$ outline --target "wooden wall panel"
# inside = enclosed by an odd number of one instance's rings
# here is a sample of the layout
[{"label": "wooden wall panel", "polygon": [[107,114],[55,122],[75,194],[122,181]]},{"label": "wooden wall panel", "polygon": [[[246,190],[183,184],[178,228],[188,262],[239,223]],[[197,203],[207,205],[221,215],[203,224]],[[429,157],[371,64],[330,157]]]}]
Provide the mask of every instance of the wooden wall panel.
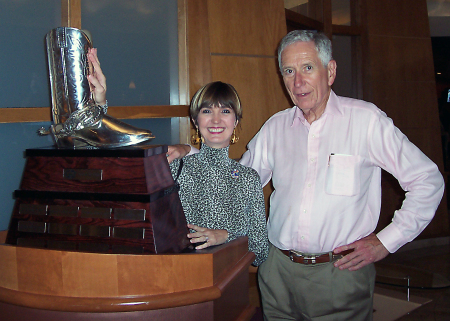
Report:
[{"label": "wooden wall panel", "polygon": [[210,23],[211,63],[212,79],[224,81],[230,83],[236,87],[243,104],[244,117],[239,128],[240,141],[230,148],[230,157],[239,158],[246,149],[246,145],[268,118],[278,111],[290,107],[289,102],[285,96],[277,68],[276,50],[279,42],[286,33],[285,13],[283,0],[249,0],[245,1],[237,0],[208,0],[208,15]]},{"label": "wooden wall panel", "polygon": [[436,100],[435,85],[431,82],[403,82],[395,83],[384,81],[373,82],[373,93],[374,99],[371,101],[388,114],[389,117],[392,118],[396,126],[403,130],[410,128],[426,128],[439,130],[439,126],[438,111],[434,102]]},{"label": "wooden wall panel", "polygon": [[212,56],[212,61],[213,79],[231,83],[236,89],[241,99],[243,111],[243,118],[238,126],[238,132],[240,139],[238,143],[230,147],[230,157],[235,158],[240,158],[245,151],[247,144],[268,118],[280,110],[291,107],[290,101],[284,93],[284,88],[278,75],[277,63],[275,58],[235,57],[237,56]]},{"label": "wooden wall panel", "polygon": [[[189,92],[189,84],[188,63],[189,65],[188,56],[187,29],[187,21],[188,17],[187,12],[187,0],[177,0],[178,10],[178,66],[179,70],[178,75],[179,79],[178,83],[179,87],[179,103],[184,105],[188,105],[190,101]],[[180,128],[180,133],[183,133],[181,126]]]},{"label": "wooden wall panel", "polygon": [[71,27],[81,29],[81,0],[62,0],[61,3],[61,18],[62,26],[67,27]]},{"label": "wooden wall panel", "polygon": [[[190,93],[191,97],[200,87],[210,81],[219,80],[230,83],[235,86],[242,100],[244,112],[244,118],[241,124],[240,141],[230,148],[230,157],[239,158],[245,150],[248,142],[268,118],[278,111],[292,106],[284,91],[284,87],[281,83],[276,65],[276,50],[279,42],[286,33],[286,25],[284,0],[187,0],[187,35]],[[269,185],[264,188],[266,206],[272,189]]]},{"label": "wooden wall panel", "polygon": [[[394,1],[384,0],[376,1],[364,0],[367,26],[367,50],[366,57],[370,61],[365,79],[368,84],[363,98],[374,103],[391,117],[400,130],[443,170],[443,161],[434,70],[426,0],[400,0]],[[390,174],[383,174],[383,195],[381,215],[378,230],[390,222],[395,209],[399,208],[404,195]],[[449,234],[449,222],[446,195],[444,197],[433,221],[420,236],[420,238],[435,237]]]},{"label": "wooden wall panel", "polygon": [[246,145],[267,119],[276,112],[291,106],[285,95],[277,69],[276,50],[279,42],[286,33],[286,23],[284,13],[284,2],[280,0],[250,0],[246,1],[236,0],[188,0],[187,5],[188,18],[187,25],[188,34],[190,91],[191,96],[202,86],[211,81],[219,80],[230,83],[235,86],[243,102],[244,116],[239,134],[241,140],[230,148],[230,157],[239,158],[246,149]]},{"label": "wooden wall panel", "polygon": [[412,142],[417,146],[431,159],[438,164],[442,164],[442,152],[441,154],[442,147],[440,133],[440,129],[437,125],[436,127],[424,128],[407,128],[403,131]]},{"label": "wooden wall panel", "polygon": [[275,0],[268,0],[264,1],[258,0],[208,0],[208,11],[210,19],[211,48],[211,52],[218,53],[256,55],[275,55],[276,50],[278,43],[286,33],[284,9],[283,1]]},{"label": "wooden wall panel", "polygon": [[189,101],[196,91],[211,80],[210,41],[209,29],[208,8],[207,0],[187,0],[187,24],[187,47],[188,63],[189,85]]},{"label": "wooden wall panel", "polygon": [[382,80],[390,82],[422,82],[426,81],[431,82],[435,82],[435,78],[432,51],[431,40],[430,36],[426,37],[399,37],[371,35],[370,40],[370,50],[375,54],[370,57],[371,65],[372,79],[377,80]]},{"label": "wooden wall panel", "polygon": [[375,0],[377,1],[369,0],[370,1],[365,0],[368,14],[366,22],[370,33],[373,34],[405,37],[429,37],[429,26],[426,0]]}]

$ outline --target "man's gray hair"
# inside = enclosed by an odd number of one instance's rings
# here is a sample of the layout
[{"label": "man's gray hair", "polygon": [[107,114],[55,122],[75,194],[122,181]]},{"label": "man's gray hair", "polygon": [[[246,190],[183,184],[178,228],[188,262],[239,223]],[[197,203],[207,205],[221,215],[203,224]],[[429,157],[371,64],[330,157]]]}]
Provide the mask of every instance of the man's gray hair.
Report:
[{"label": "man's gray hair", "polygon": [[281,41],[278,48],[278,59],[280,71],[282,72],[282,68],[281,55],[286,47],[297,42],[307,42],[314,41],[318,56],[324,66],[327,67],[328,63],[332,60],[332,45],[330,39],[326,35],[321,32],[317,32],[308,30],[295,30],[288,33]]}]

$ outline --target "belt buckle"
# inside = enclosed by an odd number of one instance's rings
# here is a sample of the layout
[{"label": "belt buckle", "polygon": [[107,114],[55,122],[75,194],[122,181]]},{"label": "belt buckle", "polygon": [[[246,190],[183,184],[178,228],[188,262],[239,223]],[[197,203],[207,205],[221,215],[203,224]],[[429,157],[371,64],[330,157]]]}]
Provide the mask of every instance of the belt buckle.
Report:
[{"label": "belt buckle", "polygon": [[303,264],[307,265],[316,263],[316,255],[304,255],[300,253],[292,251],[289,251],[289,257],[292,262],[294,262],[294,255],[303,259]]},{"label": "belt buckle", "polygon": [[303,255],[302,258],[303,256],[304,263],[305,265],[314,264],[316,263],[316,257],[318,256],[314,255]]}]

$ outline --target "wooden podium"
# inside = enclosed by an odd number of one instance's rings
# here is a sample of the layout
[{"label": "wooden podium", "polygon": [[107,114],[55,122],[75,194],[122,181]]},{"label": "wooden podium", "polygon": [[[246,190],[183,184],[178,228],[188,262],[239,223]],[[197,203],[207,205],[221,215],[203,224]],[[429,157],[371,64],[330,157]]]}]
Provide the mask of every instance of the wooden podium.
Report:
[{"label": "wooden podium", "polygon": [[105,254],[39,249],[15,246],[4,244],[0,244],[0,302],[1,320],[16,321],[31,320],[35,321],[64,320],[90,321],[107,320],[160,320],[207,321],[250,320],[255,310],[249,303],[249,276],[248,267],[254,259],[254,254],[248,251],[247,238],[243,237],[229,243],[192,253],[152,255],[118,254]]},{"label": "wooden podium", "polygon": [[127,148],[112,150],[76,150],[36,149],[26,151],[26,164],[19,190],[15,191],[16,200],[5,243],[0,238],[0,320],[16,321],[29,320],[37,321],[60,320],[196,320],[249,320],[254,311],[249,302],[249,267],[255,256],[248,252],[248,241],[245,236],[224,245],[194,252],[186,235],[188,231],[177,188],[174,184],[166,158],[167,146],[152,146],[145,148]]}]

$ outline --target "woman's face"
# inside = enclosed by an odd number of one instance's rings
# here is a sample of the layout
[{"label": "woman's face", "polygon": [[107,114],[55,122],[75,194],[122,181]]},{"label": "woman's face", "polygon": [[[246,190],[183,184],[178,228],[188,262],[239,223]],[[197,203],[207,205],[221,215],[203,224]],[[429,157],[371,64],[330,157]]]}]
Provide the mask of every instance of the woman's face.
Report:
[{"label": "woman's face", "polygon": [[230,143],[230,139],[237,122],[234,110],[230,107],[214,106],[201,108],[197,118],[197,127],[204,139],[204,143],[210,147],[215,148],[222,148],[227,147]]}]

